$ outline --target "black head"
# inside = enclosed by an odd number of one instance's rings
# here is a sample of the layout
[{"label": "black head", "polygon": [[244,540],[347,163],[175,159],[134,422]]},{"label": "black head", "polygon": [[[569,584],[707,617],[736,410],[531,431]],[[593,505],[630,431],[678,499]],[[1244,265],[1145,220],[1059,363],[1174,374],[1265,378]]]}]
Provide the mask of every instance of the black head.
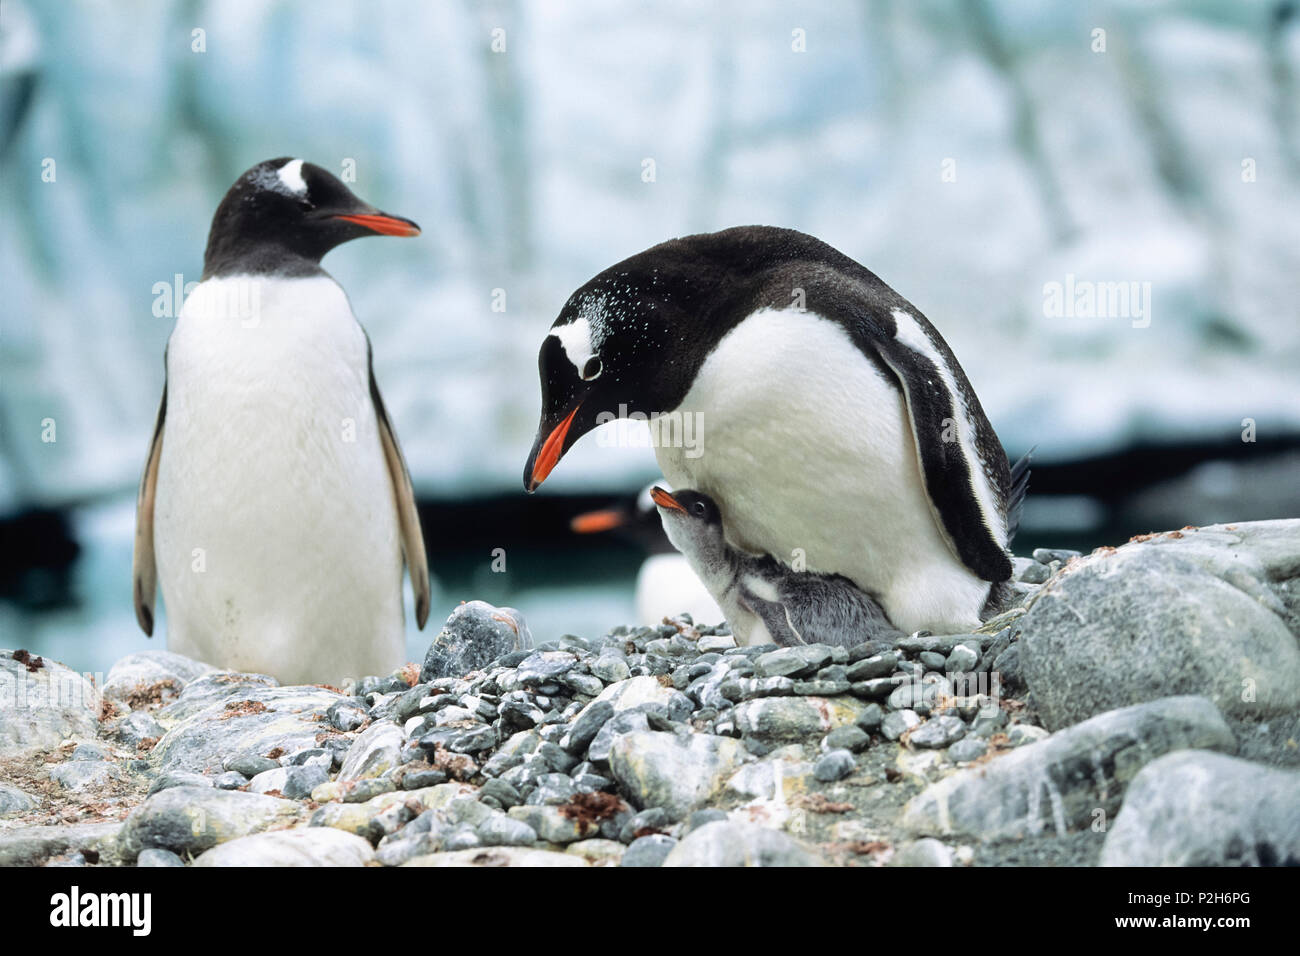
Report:
[{"label": "black head", "polygon": [[686,396],[703,361],[721,338],[750,312],[761,305],[788,306],[790,299],[789,283],[777,280],[782,268],[798,262],[831,260],[836,266],[862,268],[818,239],[794,231],[770,227],[752,226],[670,240],[604,270],[570,296],[538,352],[543,407],[538,432],[524,472],[525,489],[535,491],[567,450],[584,434],[605,421],[631,414],[650,416],[675,410]]},{"label": "black head", "polygon": [[693,490],[686,490],[671,492],[657,486],[651,490],[651,497],[663,515],[675,518],[685,518],[704,525],[722,527],[722,518],[719,507],[709,495]]},{"label": "black head", "polygon": [[319,270],[319,261],[328,251],[346,241],[367,235],[419,236],[419,227],[410,220],[386,214],[355,196],[341,180],[319,166],[297,159],[283,157],[259,163],[243,174],[225,195],[213,218],[205,256],[204,278],[220,275],[277,273],[310,274]]}]

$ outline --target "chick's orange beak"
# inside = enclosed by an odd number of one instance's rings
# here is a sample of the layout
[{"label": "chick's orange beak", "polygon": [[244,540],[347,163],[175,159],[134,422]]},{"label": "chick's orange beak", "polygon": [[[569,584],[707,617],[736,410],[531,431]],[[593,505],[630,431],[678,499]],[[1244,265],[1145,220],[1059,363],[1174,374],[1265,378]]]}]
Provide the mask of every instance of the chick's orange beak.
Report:
[{"label": "chick's orange beak", "polygon": [[678,501],[667,491],[655,485],[651,490],[650,494],[655,504],[660,507],[672,510],[685,511]]}]

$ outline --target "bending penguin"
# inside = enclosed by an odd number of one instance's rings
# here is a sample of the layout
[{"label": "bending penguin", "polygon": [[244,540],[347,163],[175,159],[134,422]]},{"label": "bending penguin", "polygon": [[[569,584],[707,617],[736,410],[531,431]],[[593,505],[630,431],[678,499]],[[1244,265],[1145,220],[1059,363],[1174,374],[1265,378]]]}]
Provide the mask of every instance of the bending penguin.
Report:
[{"label": "bending penguin", "polygon": [[133,573],[135,610],[142,630],[152,635],[155,586],[160,583],[167,610],[168,649],[223,667],[270,674],[287,683],[326,682],[390,672],[404,661],[403,560],[410,571],[419,627],[428,619],[430,592],[425,550],[408,470],[375,380],[369,342],[340,286],[320,266],[321,257],[342,242],[367,235],[418,236],[417,224],[370,207],[326,170],[299,159],[278,158],[255,165],[232,186],[214,213],[201,280],[184,303],[165,354],[166,384],[139,492]]},{"label": "bending penguin", "polygon": [[871,640],[895,641],[905,636],[890,623],[878,603],[843,576],[794,571],[769,556],[749,556],[729,546],[724,539],[722,516],[714,499],[690,489],[671,493],[656,486],[651,492],[669,539],[683,554],[721,606],[738,644],[751,645],[774,643],[784,646],[819,643],[849,647]]},{"label": "bending penguin", "polygon": [[[753,226],[671,240],[609,267],[572,294],[539,349],[542,421],[524,472],[525,489],[535,490],[576,440],[610,415],[647,415],[657,431],[656,457],[671,486],[698,490],[719,502],[728,544],[752,554],[766,554],[818,573],[842,575],[876,599],[899,629],[953,633],[973,628],[998,607],[1012,567],[1008,551],[1028,478],[1027,461],[1013,469],[952,351],[921,313],[868,269],[812,236],[780,228]],[[687,423],[695,430],[695,442],[679,440]]]}]

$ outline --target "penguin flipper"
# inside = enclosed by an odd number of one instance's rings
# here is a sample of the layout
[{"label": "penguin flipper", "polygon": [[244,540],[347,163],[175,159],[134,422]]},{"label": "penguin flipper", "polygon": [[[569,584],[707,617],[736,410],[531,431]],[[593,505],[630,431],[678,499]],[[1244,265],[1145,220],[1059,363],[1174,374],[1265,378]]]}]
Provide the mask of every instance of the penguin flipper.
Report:
[{"label": "penguin flipper", "polygon": [[795,627],[784,604],[776,600],[770,600],[755,593],[753,589],[742,585],[739,597],[741,606],[755,615],[763,622],[772,641],[781,646],[798,646],[806,643],[801,634]]},{"label": "penguin flipper", "polygon": [[911,314],[895,309],[896,334],[891,336],[879,333],[856,336],[860,348],[870,348],[893,375],[902,394],[930,504],[957,557],[980,578],[994,582],[1009,579],[1013,570],[1006,548],[1004,490],[1010,483],[1006,470],[1006,455],[950,351]]},{"label": "penguin flipper", "polygon": [[415,599],[416,622],[419,628],[423,630],[429,614],[431,598],[426,551],[409,473],[394,430],[390,421],[374,376],[372,356],[367,338],[370,392],[376,415],[382,447],[392,482],[397,507],[403,554],[411,580]]},{"label": "penguin flipper", "polygon": [[138,624],[147,636],[152,636],[154,624],[154,605],[157,586],[157,574],[154,546],[154,515],[158,470],[162,446],[167,402],[167,392],[165,384],[155,427],[138,492],[137,503],[137,517],[133,556],[133,601]]},{"label": "penguin flipper", "polygon": [[1007,506],[1007,524],[1008,530],[1007,543],[1009,547],[1017,532],[1024,501],[1027,491],[1030,474],[1030,464],[1036,445],[1010,467],[1010,487]]}]

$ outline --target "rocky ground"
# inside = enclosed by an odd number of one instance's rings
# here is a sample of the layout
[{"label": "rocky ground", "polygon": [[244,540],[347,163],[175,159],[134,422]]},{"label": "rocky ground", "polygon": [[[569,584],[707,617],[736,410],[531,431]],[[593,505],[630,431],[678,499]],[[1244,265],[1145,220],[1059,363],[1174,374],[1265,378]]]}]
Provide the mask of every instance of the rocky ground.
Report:
[{"label": "rocky ground", "polygon": [[912,635],[895,644],[738,648],[727,631],[678,618],[655,628],[618,628],[594,639],[568,635],[535,646],[519,612],[471,601],[454,611],[422,663],[343,687],[281,686],[272,677],[223,671],[162,651],[119,661],[100,688],[62,665],[15,650],[0,651],[0,865],[479,865],[1200,865],[1300,863],[1300,521],[1274,521],[1167,532],[1083,556],[1047,550],[1017,561],[1016,606],[971,635]]}]

